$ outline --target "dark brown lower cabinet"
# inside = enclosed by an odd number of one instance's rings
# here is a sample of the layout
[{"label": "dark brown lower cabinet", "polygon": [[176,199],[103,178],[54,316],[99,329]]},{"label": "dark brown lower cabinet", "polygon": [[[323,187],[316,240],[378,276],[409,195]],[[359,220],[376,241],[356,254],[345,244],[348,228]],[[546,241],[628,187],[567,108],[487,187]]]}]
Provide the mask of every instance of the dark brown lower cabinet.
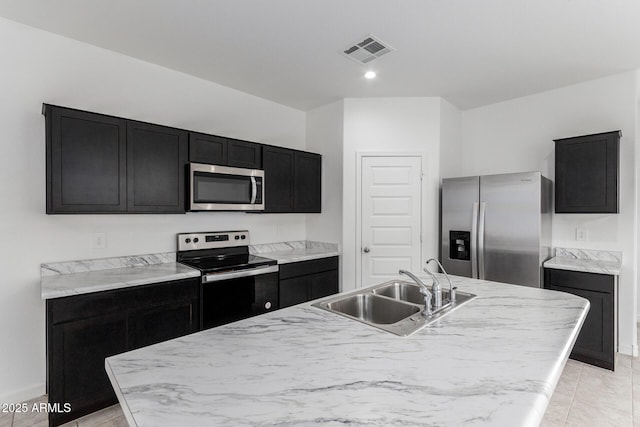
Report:
[{"label": "dark brown lower cabinet", "polygon": [[66,403],[71,404],[71,412],[49,413],[50,426],[56,426],[116,403],[116,397],[104,367],[105,358],[119,353],[185,335],[199,330],[199,278],[195,278],[94,293],[72,296],[47,300],[47,391],[50,403],[59,403],[61,408]]},{"label": "dark brown lower cabinet", "polygon": [[615,333],[616,329],[615,292],[615,277],[610,275],[551,269],[545,269],[545,288],[569,293],[583,297],[590,301],[590,308],[580,333],[577,339],[570,357],[577,360],[607,369],[614,370],[615,366]]},{"label": "dark brown lower cabinet", "polygon": [[280,265],[279,275],[280,279],[279,298],[280,308],[286,307],[337,293],[339,291],[338,270],[338,257],[332,257]]}]

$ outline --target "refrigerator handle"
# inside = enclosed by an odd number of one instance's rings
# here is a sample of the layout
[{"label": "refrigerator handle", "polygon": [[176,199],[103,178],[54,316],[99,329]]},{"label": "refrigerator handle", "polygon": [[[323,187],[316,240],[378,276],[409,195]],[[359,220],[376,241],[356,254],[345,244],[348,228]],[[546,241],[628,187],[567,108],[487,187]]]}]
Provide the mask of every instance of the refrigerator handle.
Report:
[{"label": "refrigerator handle", "polygon": [[478,202],[474,202],[472,209],[472,222],[471,226],[470,247],[471,269],[471,277],[478,279],[478,270],[477,249],[478,239],[477,241],[478,218]]},{"label": "refrigerator handle", "polygon": [[485,278],[485,240],[484,242],[485,217],[486,203],[481,201],[480,205],[480,209],[478,225],[478,278],[484,280]]}]

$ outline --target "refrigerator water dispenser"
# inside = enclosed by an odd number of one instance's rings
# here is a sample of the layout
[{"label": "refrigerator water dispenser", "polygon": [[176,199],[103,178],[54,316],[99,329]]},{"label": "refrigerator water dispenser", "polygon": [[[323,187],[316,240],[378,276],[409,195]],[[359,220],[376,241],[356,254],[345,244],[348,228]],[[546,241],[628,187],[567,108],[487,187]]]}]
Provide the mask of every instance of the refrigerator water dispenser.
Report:
[{"label": "refrigerator water dispenser", "polygon": [[452,230],[449,232],[450,242],[449,248],[450,250],[449,258],[453,260],[459,260],[470,261],[470,232],[464,231],[454,231]]}]

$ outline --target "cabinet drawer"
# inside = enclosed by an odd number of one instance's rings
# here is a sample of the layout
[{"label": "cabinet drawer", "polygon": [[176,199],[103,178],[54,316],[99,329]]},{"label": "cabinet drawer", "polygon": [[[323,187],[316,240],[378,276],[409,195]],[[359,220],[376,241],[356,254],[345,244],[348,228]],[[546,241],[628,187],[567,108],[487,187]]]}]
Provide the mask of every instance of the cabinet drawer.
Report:
[{"label": "cabinet drawer", "polygon": [[600,292],[613,294],[614,290],[614,276],[594,273],[581,272],[552,269],[546,269],[546,285],[551,286],[557,286],[576,289],[582,289],[594,292]]},{"label": "cabinet drawer", "polygon": [[102,315],[136,309],[163,303],[163,302],[195,298],[199,297],[199,278],[188,279],[158,283],[128,288],[77,295],[47,300],[48,320],[52,325]]},{"label": "cabinet drawer", "polygon": [[330,257],[319,259],[280,265],[280,278],[281,280],[299,276],[307,275],[332,270],[338,270],[338,257]]}]

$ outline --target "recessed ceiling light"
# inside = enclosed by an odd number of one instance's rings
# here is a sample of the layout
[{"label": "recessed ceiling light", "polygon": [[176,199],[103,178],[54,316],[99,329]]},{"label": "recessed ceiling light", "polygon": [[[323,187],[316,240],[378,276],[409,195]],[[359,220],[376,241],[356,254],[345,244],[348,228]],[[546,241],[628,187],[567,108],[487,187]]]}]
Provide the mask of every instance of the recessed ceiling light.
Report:
[{"label": "recessed ceiling light", "polygon": [[367,71],[364,75],[364,77],[368,79],[372,79],[376,77],[376,73],[373,71]]}]

